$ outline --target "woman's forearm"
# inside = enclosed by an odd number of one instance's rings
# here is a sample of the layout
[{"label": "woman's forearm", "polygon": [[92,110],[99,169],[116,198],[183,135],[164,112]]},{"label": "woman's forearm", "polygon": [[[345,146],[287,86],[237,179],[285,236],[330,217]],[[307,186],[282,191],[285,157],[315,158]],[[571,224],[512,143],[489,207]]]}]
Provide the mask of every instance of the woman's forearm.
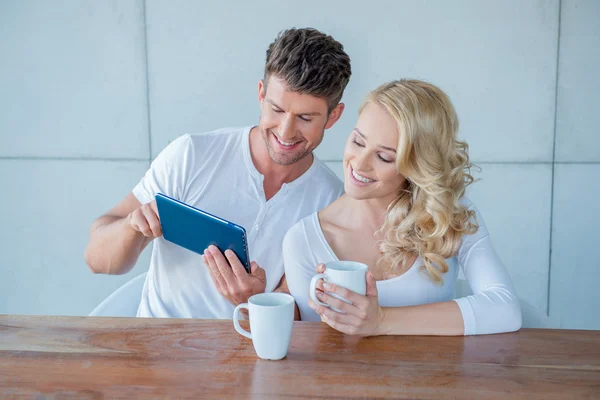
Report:
[{"label": "woman's forearm", "polygon": [[453,336],[464,335],[464,323],[461,311],[458,305],[453,301],[413,306],[399,307],[384,307],[383,321],[380,325],[378,334],[383,335],[426,335]]}]

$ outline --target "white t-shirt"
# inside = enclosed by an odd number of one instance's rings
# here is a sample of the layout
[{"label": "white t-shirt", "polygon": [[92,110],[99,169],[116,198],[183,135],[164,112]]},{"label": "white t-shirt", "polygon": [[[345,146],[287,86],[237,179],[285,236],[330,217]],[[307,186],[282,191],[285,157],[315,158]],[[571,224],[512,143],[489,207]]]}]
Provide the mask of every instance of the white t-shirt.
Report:
[{"label": "white t-shirt", "polygon": [[[242,226],[246,229],[250,259],[266,270],[267,281],[266,292],[273,291],[279,283],[284,271],[281,251],[283,236],[295,222],[325,207],[340,196],[343,192],[343,184],[327,166],[315,157],[312,166],[301,176],[291,183],[284,184],[275,196],[266,202],[263,186],[263,176],[256,169],[251,158],[249,144],[249,133],[252,127],[224,129],[201,135],[183,135],[172,142],[159,154],[137,186],[132,190],[135,197],[143,204],[150,202],[159,192]],[[141,301],[137,315],[147,317],[214,318],[224,319],[231,318],[234,306],[219,294],[200,255],[167,241],[162,237],[154,239],[149,271],[143,289]]]},{"label": "white t-shirt", "polygon": [[[447,301],[454,299],[454,290],[459,271],[458,264],[462,267],[463,272],[474,294],[465,298],[456,299],[463,317],[465,335],[497,333],[519,330],[521,326],[521,313],[519,301],[510,278],[494,249],[482,217],[474,205],[465,198],[462,204],[475,211],[479,229],[475,234],[463,236],[457,255],[446,260],[449,269],[443,276],[443,285],[436,284],[419,269],[423,261],[419,256],[412,267],[400,276],[377,282],[377,286],[380,305],[384,307],[395,307],[416,305]],[[299,307],[302,320],[319,321],[321,317],[308,306],[309,286],[317,264],[338,260],[325,238],[316,212],[300,221],[290,229],[283,242],[284,265],[288,286]]]}]

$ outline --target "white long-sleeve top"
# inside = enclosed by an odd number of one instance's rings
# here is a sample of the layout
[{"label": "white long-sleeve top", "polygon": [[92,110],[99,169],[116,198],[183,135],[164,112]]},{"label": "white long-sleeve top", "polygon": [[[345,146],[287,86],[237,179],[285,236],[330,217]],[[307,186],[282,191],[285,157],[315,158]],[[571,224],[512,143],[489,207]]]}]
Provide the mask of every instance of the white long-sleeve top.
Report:
[{"label": "white long-sleeve top", "polygon": [[[464,199],[463,204],[475,211],[479,229],[475,234],[463,236],[457,255],[446,260],[449,270],[442,275],[443,285],[436,284],[425,274],[421,272],[422,260],[419,256],[412,267],[403,274],[387,280],[376,281],[380,305],[384,307],[396,307],[418,305],[453,300],[457,302],[463,317],[465,335],[487,334],[516,331],[521,327],[522,321],[520,304],[509,275],[496,253],[481,215],[471,201]],[[308,306],[310,280],[316,273],[315,269],[318,264],[339,260],[327,242],[320,225],[317,212],[297,222],[287,233],[283,242],[283,255],[285,271],[289,288],[298,305],[302,320],[319,321],[321,317]],[[459,273],[458,264],[461,267],[474,295],[455,299],[455,284]]]}]

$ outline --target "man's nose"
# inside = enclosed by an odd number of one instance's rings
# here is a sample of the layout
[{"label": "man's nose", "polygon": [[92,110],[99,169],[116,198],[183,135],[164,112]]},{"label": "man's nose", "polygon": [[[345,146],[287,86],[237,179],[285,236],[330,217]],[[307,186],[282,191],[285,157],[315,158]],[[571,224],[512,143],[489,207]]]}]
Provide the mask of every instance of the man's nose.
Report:
[{"label": "man's nose", "polygon": [[278,133],[281,140],[284,141],[287,139],[292,139],[296,137],[295,126],[295,118],[292,116],[287,116],[282,122]]}]

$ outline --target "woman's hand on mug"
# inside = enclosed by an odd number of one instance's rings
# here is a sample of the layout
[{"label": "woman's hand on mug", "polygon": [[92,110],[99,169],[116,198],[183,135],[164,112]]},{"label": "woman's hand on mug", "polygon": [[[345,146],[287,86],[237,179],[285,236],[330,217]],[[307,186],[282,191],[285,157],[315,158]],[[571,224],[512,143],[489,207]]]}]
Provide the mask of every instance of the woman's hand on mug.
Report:
[{"label": "woman's hand on mug", "polygon": [[[316,293],[318,294],[322,294],[324,293],[323,284],[323,280],[319,279],[316,285]],[[317,265],[316,270],[317,274],[321,274],[324,273],[325,269],[326,269],[325,264],[322,263]],[[309,298],[309,306],[310,304],[312,309],[312,307],[311,302],[313,305],[317,305]],[[320,315],[322,323],[323,322],[325,322],[324,316]],[[314,307],[313,310],[315,309]]]},{"label": "woman's hand on mug", "polygon": [[[331,292],[352,302],[351,305],[330,295],[322,291],[317,291],[317,297],[323,302],[335,308],[343,311],[343,313],[337,312],[329,308],[315,303],[309,299],[309,306],[321,316],[323,321],[333,328],[341,332],[348,334],[364,336],[369,336],[378,335],[380,327],[384,317],[384,311],[380,306],[378,300],[378,294],[375,280],[369,271],[367,272],[366,279],[367,288],[365,297],[347,289],[328,283],[322,284],[321,289],[327,292]],[[322,273],[325,267],[320,264],[317,268],[317,273]]]},{"label": "woman's hand on mug", "polygon": [[[317,274],[321,274],[325,272],[326,266],[325,268],[325,264],[321,263],[322,264],[318,264],[316,268],[316,272]],[[323,287],[323,283],[324,283],[322,279],[319,279],[316,286],[317,290],[317,293],[321,292],[321,294],[324,290]]]}]

